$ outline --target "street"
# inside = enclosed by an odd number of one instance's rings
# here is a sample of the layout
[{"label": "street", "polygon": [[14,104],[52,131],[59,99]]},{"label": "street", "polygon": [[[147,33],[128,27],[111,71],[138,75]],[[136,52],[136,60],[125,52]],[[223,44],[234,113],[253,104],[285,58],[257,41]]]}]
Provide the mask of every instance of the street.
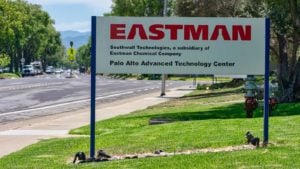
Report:
[{"label": "street", "polygon": [[[5,123],[10,121],[26,119],[53,114],[74,111],[89,106],[90,90],[90,76],[83,74],[75,74],[75,78],[67,78],[67,73],[61,74],[46,74],[38,76],[28,77],[18,79],[4,80],[0,80],[0,123]],[[118,99],[123,99],[152,92],[157,92],[157,97],[160,93],[161,81],[128,80],[112,79],[108,77],[97,76],[96,95],[97,103],[111,102]],[[173,81],[167,81],[166,86],[169,88],[192,84],[187,82]]]}]

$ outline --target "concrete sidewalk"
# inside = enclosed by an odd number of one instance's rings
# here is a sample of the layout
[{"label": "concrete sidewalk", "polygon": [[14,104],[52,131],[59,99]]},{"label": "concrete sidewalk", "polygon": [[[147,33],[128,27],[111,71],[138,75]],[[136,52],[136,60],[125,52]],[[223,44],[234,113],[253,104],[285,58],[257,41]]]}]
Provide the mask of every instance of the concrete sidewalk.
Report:
[{"label": "concrete sidewalk", "polygon": [[[32,144],[37,143],[39,140],[53,138],[68,137],[69,130],[83,126],[89,124],[90,112],[89,106],[87,108],[75,111],[54,115],[36,118],[34,119],[19,121],[15,122],[11,122],[7,124],[0,124],[0,143],[1,147],[0,152],[0,157],[2,157],[16,151],[20,150],[25,147]],[[167,96],[162,98],[157,96],[160,94],[158,92],[150,94],[140,96],[128,99],[126,99],[105,104],[98,104],[96,110],[96,115],[97,121],[106,119],[114,117],[120,115],[129,113],[137,110],[144,109],[150,106],[164,102],[172,98],[176,98],[188,93],[192,90],[180,90],[175,88],[176,89],[171,89],[166,92]],[[184,87],[186,89],[189,87]]]}]

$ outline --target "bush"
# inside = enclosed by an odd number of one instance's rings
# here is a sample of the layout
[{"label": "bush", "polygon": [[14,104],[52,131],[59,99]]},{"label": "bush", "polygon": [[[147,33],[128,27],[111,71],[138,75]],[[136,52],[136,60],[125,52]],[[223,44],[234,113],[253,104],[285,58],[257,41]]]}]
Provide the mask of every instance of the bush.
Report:
[{"label": "bush", "polygon": [[203,84],[203,85],[198,84],[197,86],[197,90],[206,90],[208,86],[210,90],[211,89],[215,89],[230,88],[235,88],[243,85],[244,84],[244,80],[242,79],[234,79],[229,82],[217,83],[211,85],[207,85]]},{"label": "bush", "polygon": [[16,74],[12,73],[3,73],[1,74],[0,75],[0,79],[8,79],[19,78],[20,77],[20,73]]},{"label": "bush", "polygon": [[209,85],[205,84],[199,85],[201,84],[197,84],[197,88],[195,89],[200,90],[206,90],[208,86],[209,88]]}]

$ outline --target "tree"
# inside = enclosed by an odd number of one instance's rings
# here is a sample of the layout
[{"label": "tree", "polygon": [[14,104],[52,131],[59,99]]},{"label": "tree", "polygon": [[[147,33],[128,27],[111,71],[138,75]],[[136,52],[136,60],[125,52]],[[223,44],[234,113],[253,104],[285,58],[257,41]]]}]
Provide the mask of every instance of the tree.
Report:
[{"label": "tree", "polygon": [[77,53],[76,60],[80,67],[84,67],[87,71],[90,65],[91,48],[91,39],[90,37],[88,44],[84,45],[79,48]]},{"label": "tree", "polygon": [[53,26],[54,22],[47,13],[42,10],[41,6],[32,4],[28,4],[25,0],[0,0],[0,27],[1,25],[0,34],[0,53],[5,53],[9,56],[11,61],[10,66],[10,70],[18,71],[20,64],[20,59],[24,57],[27,65],[32,61],[36,60],[40,60],[46,65],[47,58],[52,56],[57,52],[61,45],[59,34]]},{"label": "tree", "polygon": [[300,99],[300,55],[299,51],[300,37],[300,0],[267,0],[268,9],[268,13],[271,20],[272,26],[272,35],[274,35],[276,41],[272,47],[272,51],[276,57],[278,62],[277,73],[277,77],[279,84],[280,94],[280,101],[285,102],[291,102]]},{"label": "tree", "polygon": [[10,59],[8,55],[4,54],[0,54],[0,66],[1,68],[5,67],[10,63]]},{"label": "tree", "polygon": [[55,54],[49,55],[47,55],[46,60],[47,61],[43,64],[45,65],[44,67],[48,66],[63,67],[64,65],[64,58],[66,57],[65,54],[65,50],[66,50],[64,46],[61,46],[57,49],[56,50]]},{"label": "tree", "polygon": [[182,16],[213,17],[231,17],[238,16],[241,14],[241,10],[240,10],[243,3],[243,1],[241,0],[225,0],[221,1],[217,0],[177,0],[175,3],[174,10],[176,15],[178,16]]},{"label": "tree", "polygon": [[[112,11],[111,13],[105,15],[118,16],[163,16],[163,12],[164,0],[113,0]],[[168,6],[172,7],[174,0],[168,0]],[[172,15],[172,8],[169,9],[168,15]]]},{"label": "tree", "polygon": [[297,100],[300,100],[300,53],[299,49],[300,39],[300,0],[254,0],[250,1],[234,0],[219,1],[215,0],[207,1],[209,0],[176,0],[175,11],[176,15],[181,16],[231,16],[254,17],[270,17],[272,25],[272,35],[271,46],[272,60],[278,63],[277,70],[277,78],[279,83],[280,95],[280,102],[289,102]]},{"label": "tree", "polygon": [[10,57],[11,62],[10,67],[12,68],[17,63],[15,62],[17,55],[17,48],[19,47],[22,40],[22,33],[23,29],[22,24],[25,20],[26,19],[25,15],[21,14],[24,12],[24,8],[20,8],[19,3],[20,5],[20,1],[13,2],[11,1],[7,1],[1,0],[0,3],[0,7],[2,15],[0,23],[2,24],[1,26],[1,30],[0,45],[1,51],[9,55]]}]

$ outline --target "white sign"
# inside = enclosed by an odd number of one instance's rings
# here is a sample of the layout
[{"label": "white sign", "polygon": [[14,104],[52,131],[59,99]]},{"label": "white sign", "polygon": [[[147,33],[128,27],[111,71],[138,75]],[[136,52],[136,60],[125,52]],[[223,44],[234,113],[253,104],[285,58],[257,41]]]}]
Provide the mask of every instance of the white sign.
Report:
[{"label": "white sign", "polygon": [[240,75],[251,74],[255,75],[264,74],[265,54],[265,18],[185,18],[173,17],[169,18],[149,17],[97,17],[96,22],[96,68],[98,73],[133,73],[156,74],[207,74],[230,75]]}]

